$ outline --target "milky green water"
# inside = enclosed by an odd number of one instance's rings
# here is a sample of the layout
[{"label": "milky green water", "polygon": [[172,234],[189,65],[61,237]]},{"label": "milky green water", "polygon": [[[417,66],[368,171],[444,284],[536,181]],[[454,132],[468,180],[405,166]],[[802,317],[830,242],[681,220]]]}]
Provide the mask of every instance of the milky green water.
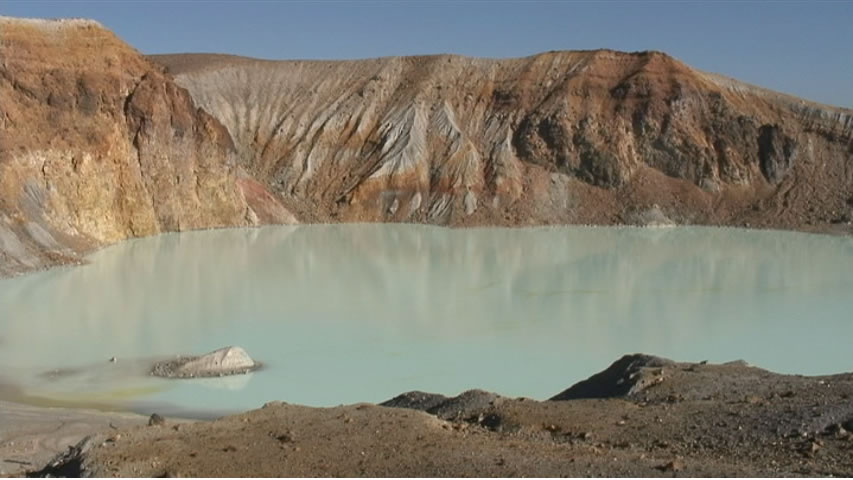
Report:
[{"label": "milky green water", "polygon": [[[624,353],[645,352],[690,361],[723,362],[738,359],[781,373],[822,374],[853,370],[853,239],[797,233],[698,228],[656,229],[610,228],[450,229],[408,225],[341,225],[281,227],[184,233],[125,242],[93,254],[89,265],[55,269],[0,282],[0,383],[12,384],[28,395],[68,402],[103,403],[140,410],[218,412],[255,408],[272,399],[320,407],[361,401],[380,402],[410,389],[452,394],[475,387],[510,395],[544,399],[602,369]],[[200,353],[228,345],[240,345],[268,367],[247,376],[192,381],[155,379],[144,375],[145,362],[160,355]]]}]

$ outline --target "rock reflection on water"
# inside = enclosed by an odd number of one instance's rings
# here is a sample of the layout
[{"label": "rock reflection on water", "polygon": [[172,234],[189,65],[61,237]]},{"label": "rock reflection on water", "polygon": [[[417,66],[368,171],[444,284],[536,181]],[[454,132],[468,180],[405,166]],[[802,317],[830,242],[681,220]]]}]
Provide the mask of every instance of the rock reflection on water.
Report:
[{"label": "rock reflection on water", "polygon": [[[644,351],[685,360],[727,361],[738,357],[776,371],[815,374],[852,369],[845,338],[852,338],[853,239],[795,233],[699,228],[655,229],[612,228],[450,229],[410,225],[333,225],[194,232],[130,241],[93,254],[89,265],[54,270],[0,281],[0,325],[5,341],[0,356],[14,380],[36,390],[46,388],[33,372],[101,364],[115,355],[119,360],[182,353],[201,353],[227,345],[241,345],[269,368],[214,395],[202,384],[149,379],[141,375],[89,375],[85,389],[112,389],[122,381],[168,389],[149,398],[187,407],[225,409],[251,408],[273,399],[317,405],[383,400],[405,390],[420,389],[451,394],[472,387],[543,398],[602,368],[624,352]],[[73,381],[62,381],[62,388],[75,388]]]}]

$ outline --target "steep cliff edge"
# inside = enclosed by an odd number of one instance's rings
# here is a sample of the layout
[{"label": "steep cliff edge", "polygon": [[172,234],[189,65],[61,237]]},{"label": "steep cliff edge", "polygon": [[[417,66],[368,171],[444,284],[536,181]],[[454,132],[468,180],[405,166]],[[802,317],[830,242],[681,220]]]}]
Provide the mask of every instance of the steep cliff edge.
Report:
[{"label": "steep cliff edge", "polygon": [[266,190],[239,169],[229,133],[217,120],[195,106],[189,94],[158,67],[94,21],[80,20],[46,21],[0,17],[0,276],[78,260],[80,253],[124,239],[170,231],[292,221],[292,217]]},{"label": "steep cliff edge", "polygon": [[850,220],[853,203],[853,111],[818,105],[696,70],[660,52],[625,53],[604,51],[549,52],[528,58],[496,60],[450,56],[394,57],[354,61],[267,61],[221,55],[170,55],[150,57],[167,68],[203,108],[225,124],[235,142],[239,162],[296,208],[306,221],[409,221],[456,225],[498,224],[505,225],[572,223],[689,223],[806,229],[821,229]]}]

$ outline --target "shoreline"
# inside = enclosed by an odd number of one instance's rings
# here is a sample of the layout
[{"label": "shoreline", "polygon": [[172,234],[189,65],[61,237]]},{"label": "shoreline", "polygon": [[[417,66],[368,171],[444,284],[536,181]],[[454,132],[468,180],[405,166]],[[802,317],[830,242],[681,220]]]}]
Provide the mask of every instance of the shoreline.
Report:
[{"label": "shoreline", "polygon": [[107,412],[86,408],[77,408],[28,405],[0,399],[0,476],[20,476],[45,464],[52,458],[86,437],[97,433],[113,431],[119,428],[144,424],[148,420],[144,416],[131,413]]},{"label": "shoreline", "polygon": [[444,225],[416,222],[314,222],[310,223],[282,224],[270,224],[250,226],[233,226],[202,228],[177,232],[162,232],[146,236],[130,237],[111,243],[87,249],[78,253],[77,257],[67,257],[67,261],[50,265],[45,265],[30,269],[5,273],[2,267],[4,258],[0,254],[0,280],[12,279],[31,274],[44,272],[59,268],[72,268],[89,264],[87,257],[104,249],[127,242],[166,235],[178,235],[184,233],[241,229],[257,229],[281,227],[295,227],[329,225],[409,225],[463,230],[485,228],[525,229],[546,228],[616,228],[657,229],[699,228],[796,233],[833,236],[838,237],[853,237],[853,223],[843,224],[832,224],[806,225],[795,227],[729,225],[707,224],[640,225],[630,224],[544,224],[522,225]]},{"label": "shoreline", "polygon": [[[148,419],[151,414],[162,414],[172,419],[184,421],[211,421],[224,417],[236,415],[252,410],[235,409],[201,410],[190,407],[183,407],[166,402],[150,402],[140,401],[126,404],[80,400],[65,400],[52,398],[45,396],[26,394],[13,384],[0,382],[0,415],[4,409],[3,405],[49,410],[86,412],[107,417],[112,416],[130,416]],[[711,365],[735,365],[759,369],[771,375],[782,377],[793,377],[818,381],[822,378],[848,375],[853,376],[853,370],[818,373],[783,372],[765,369],[741,359]],[[315,409],[332,408],[351,404],[331,403],[325,405],[299,404],[292,405]],[[551,398],[546,395],[539,398],[523,395],[509,398],[522,398],[543,403]],[[170,382],[192,381],[193,377],[163,378]],[[454,395],[450,392],[431,392],[428,394],[450,398]],[[286,399],[268,399],[267,402],[275,402],[282,401],[288,403]],[[380,400],[376,405],[381,405],[393,399]],[[687,364],[702,364],[698,362],[681,362]],[[355,404],[372,402],[357,400]],[[573,386],[588,379],[579,379]],[[0,442],[2,442],[2,429],[0,429]],[[475,384],[471,389],[480,390]],[[238,376],[246,374],[235,374],[231,376]],[[493,392],[499,396],[501,392]],[[402,395],[409,392],[399,392]]]},{"label": "shoreline", "polygon": [[63,458],[17,472],[106,476],[328,476],[521,476],[594,475],[619,476],[760,476],[853,475],[853,373],[822,376],[780,375],[738,361],[724,364],[684,363],[636,353],[622,357],[606,369],[544,401],[509,397],[474,389],[454,397],[418,392],[407,392],[378,405],[363,403],[319,409],[273,401],[258,409],[210,421],[189,422],[168,418],[164,423],[148,427],[145,416],[124,416],[126,422],[116,430],[104,424],[111,415],[12,406],[0,401],[0,409],[39,411],[43,423],[59,422],[62,415],[88,415],[88,433],[76,436],[95,435],[84,447],[71,448]]},{"label": "shoreline", "polygon": [[[21,474],[43,466],[55,455],[88,436],[109,434],[116,430],[109,426],[111,421],[121,429],[147,423],[149,416],[139,413],[140,409],[116,411],[114,406],[90,404],[83,402],[75,405],[36,396],[3,394],[0,398],[0,476]],[[610,228],[675,229],[685,227],[693,227],[713,229],[759,230],[839,236],[850,236],[850,231],[829,231],[779,230],[707,225],[680,225],[669,227],[647,227],[628,225],[530,225],[504,228]],[[786,379],[795,378],[799,382],[818,382],[821,378],[845,376],[853,378],[853,373],[844,373],[814,376],[792,375],[767,372],[780,387],[787,383]],[[178,417],[169,417],[169,422],[195,422],[209,424],[220,415],[188,411]],[[330,409],[304,406],[287,406],[299,409],[299,415],[312,418]],[[424,224],[412,224],[418,226],[452,228],[496,228],[487,226],[479,227],[452,227]],[[724,403],[715,400],[704,407],[709,408],[720,408]],[[294,228],[318,225],[347,225],[343,224],[301,224],[288,227]],[[229,414],[227,418],[251,415],[251,412]],[[548,404],[548,401],[528,400],[533,404]],[[465,419],[458,419],[457,425],[471,424]],[[461,471],[460,474],[477,474],[483,471]],[[351,405],[343,407],[347,412],[358,407]],[[274,228],[278,226],[270,225],[253,228]],[[355,476],[356,471],[340,472]],[[157,411],[156,405],[148,409],[153,413]],[[787,393],[781,387],[776,394]],[[179,234],[184,232],[165,233],[165,235]],[[853,421],[853,406],[849,418]],[[844,471],[849,475],[853,473],[852,469]],[[713,470],[709,473],[719,473],[723,470]],[[39,418],[30,425],[32,418]],[[757,470],[746,473],[762,472]]]}]

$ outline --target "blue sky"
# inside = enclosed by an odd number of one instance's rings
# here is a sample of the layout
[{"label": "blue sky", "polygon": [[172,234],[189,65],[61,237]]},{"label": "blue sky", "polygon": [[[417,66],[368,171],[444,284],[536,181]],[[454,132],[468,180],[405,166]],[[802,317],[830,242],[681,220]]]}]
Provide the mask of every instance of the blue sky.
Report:
[{"label": "blue sky", "polygon": [[191,52],[219,52],[275,59],[304,58],[333,59],[437,53],[455,53],[473,56],[500,57],[524,56],[548,50],[608,48],[631,51],[652,49],[664,51],[696,67],[821,102],[853,108],[853,1],[821,2],[725,2],[602,2],[528,1],[524,2],[450,1],[407,2],[403,1],[334,1],[294,2],[280,1],[234,2],[175,1],[53,2],[1,0],[0,14],[33,17],[85,17],[97,19],[144,53]]}]

